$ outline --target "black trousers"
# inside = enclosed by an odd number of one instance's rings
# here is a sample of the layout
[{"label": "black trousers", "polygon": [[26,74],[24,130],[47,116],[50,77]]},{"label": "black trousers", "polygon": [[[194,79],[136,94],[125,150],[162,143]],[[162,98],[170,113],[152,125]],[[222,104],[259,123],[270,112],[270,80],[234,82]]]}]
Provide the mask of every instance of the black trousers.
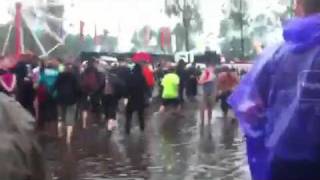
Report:
[{"label": "black trousers", "polygon": [[188,97],[195,97],[197,94],[197,82],[196,78],[192,78],[188,80],[186,89],[186,93]]},{"label": "black trousers", "polygon": [[182,104],[184,101],[184,96],[185,88],[184,84],[180,84],[179,87],[179,99]]},{"label": "black trousers", "polygon": [[144,105],[139,103],[140,104],[136,104],[132,102],[131,103],[129,99],[128,105],[126,111],[126,123],[125,127],[127,135],[128,134],[130,134],[133,113],[136,112],[138,113],[139,124],[141,132],[142,130],[143,132],[145,127],[144,110]]},{"label": "black trousers", "polygon": [[221,109],[225,115],[226,114],[227,114],[230,108],[230,106],[227,101],[228,101],[228,99],[232,93],[232,91],[225,91],[227,92],[223,92],[220,97],[221,101]]},{"label": "black trousers", "polygon": [[118,105],[118,101],[117,97],[116,97],[113,95],[103,95],[102,100],[103,107],[103,111],[107,119],[112,119],[116,120],[116,114]]}]

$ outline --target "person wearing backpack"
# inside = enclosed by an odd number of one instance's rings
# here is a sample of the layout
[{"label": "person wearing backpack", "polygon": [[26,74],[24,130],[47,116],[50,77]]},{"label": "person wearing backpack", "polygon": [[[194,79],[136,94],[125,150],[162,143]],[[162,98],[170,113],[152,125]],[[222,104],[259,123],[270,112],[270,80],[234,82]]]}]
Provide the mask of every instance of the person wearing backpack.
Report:
[{"label": "person wearing backpack", "polygon": [[110,131],[117,127],[118,125],[116,120],[116,116],[118,105],[119,100],[126,94],[127,97],[126,89],[127,91],[127,86],[123,80],[123,79],[119,77],[120,76],[112,72],[108,72],[106,77],[105,80],[105,85],[102,99],[103,109],[103,110],[105,117],[107,129]]},{"label": "person wearing backpack", "polygon": [[38,124],[40,129],[46,128],[45,127],[45,125],[50,125],[57,120],[57,106],[56,102],[54,98],[54,86],[57,78],[59,74],[59,72],[55,64],[50,61],[48,61],[45,65],[41,67],[40,72],[40,76],[38,84],[37,93],[37,98],[39,107]]},{"label": "person wearing backpack", "polygon": [[212,118],[212,111],[214,107],[216,92],[216,78],[215,71],[213,63],[209,60],[208,60],[206,64],[207,67],[206,68],[202,73],[198,81],[199,85],[201,85],[203,90],[203,98],[201,103],[200,112],[200,117],[202,122],[204,122],[205,118],[205,111],[207,111],[207,112],[208,121],[211,122]]},{"label": "person wearing backpack", "polygon": [[85,130],[87,128],[87,124],[88,112],[91,111],[98,111],[99,107],[102,103],[102,97],[105,84],[105,76],[104,74],[99,72],[96,66],[97,66],[96,62],[98,62],[94,59],[92,59],[88,61],[88,66],[81,75],[80,81],[81,87],[81,99],[82,121],[82,126]]},{"label": "person wearing backpack", "polygon": [[59,137],[63,136],[62,129],[64,127],[66,127],[66,143],[69,144],[71,143],[71,139],[73,134],[73,129],[75,124],[76,116],[76,105],[79,100],[80,96],[80,85],[78,81],[76,76],[73,71],[73,65],[69,63],[70,64],[66,64],[64,72],[60,73],[55,83],[54,90],[56,95],[55,97],[58,107],[58,131]]}]

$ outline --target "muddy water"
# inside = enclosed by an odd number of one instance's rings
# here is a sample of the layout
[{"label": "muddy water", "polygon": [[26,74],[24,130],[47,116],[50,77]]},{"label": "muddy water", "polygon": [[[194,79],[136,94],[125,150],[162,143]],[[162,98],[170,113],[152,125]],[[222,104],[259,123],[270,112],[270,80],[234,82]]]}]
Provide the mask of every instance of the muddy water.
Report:
[{"label": "muddy water", "polygon": [[142,133],[138,129],[136,121],[130,136],[125,135],[123,131],[123,123],[124,119],[120,115],[120,128],[111,134],[102,127],[94,125],[86,130],[77,129],[74,143],[69,148],[61,142],[54,140],[48,140],[44,142],[44,147],[46,155],[53,178],[59,180],[216,180],[250,180],[249,175],[243,138],[238,129],[237,123],[230,120],[227,121],[220,118],[221,114],[218,110],[214,112],[215,116],[214,121],[210,122],[200,122],[198,118],[198,109],[190,107],[180,115],[170,112],[162,114],[151,113],[148,119],[146,131]]}]

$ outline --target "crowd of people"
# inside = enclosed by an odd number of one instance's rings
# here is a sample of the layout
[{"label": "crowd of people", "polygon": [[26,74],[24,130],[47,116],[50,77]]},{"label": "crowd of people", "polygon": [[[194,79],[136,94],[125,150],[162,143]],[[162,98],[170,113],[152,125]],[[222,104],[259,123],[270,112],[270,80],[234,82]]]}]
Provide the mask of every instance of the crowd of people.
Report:
[{"label": "crowd of people", "polygon": [[[119,101],[123,99],[125,106],[125,115],[126,119],[125,128],[125,133],[130,134],[133,113],[137,112],[141,131],[145,130],[145,110],[153,101],[156,96],[155,89],[158,89],[158,96],[161,101],[159,112],[163,112],[167,109],[172,107],[179,112],[182,108],[186,100],[195,102],[198,96],[202,91],[202,97],[200,102],[201,116],[202,121],[205,117],[205,112],[208,112],[207,119],[212,120],[212,111],[217,100],[221,100],[221,107],[226,117],[229,107],[226,101],[232,90],[238,84],[238,77],[236,73],[227,67],[220,68],[219,74],[216,70],[214,60],[207,59],[207,68],[201,70],[196,67],[195,63],[188,65],[182,60],[176,64],[171,62],[160,63],[155,69],[151,64],[143,61],[134,63],[133,66],[129,66],[128,62],[122,61],[116,66],[107,63],[103,63],[96,58],[92,58],[80,64],[68,62],[58,59],[41,60],[37,61],[22,60],[13,67],[1,66],[0,79],[0,91],[15,98],[27,111],[37,119],[36,128],[41,131],[47,129],[56,129],[58,137],[65,137],[66,143],[70,144],[72,140],[74,128],[77,121],[81,119],[82,128],[87,128],[90,114],[95,114],[97,119],[103,119],[107,130],[111,131],[118,126],[117,119],[117,114],[119,105]],[[4,64],[11,59],[6,58],[2,58],[0,62]],[[202,87],[198,92],[198,86]]]},{"label": "crowd of people", "polygon": [[[89,112],[103,112],[107,129],[111,130],[117,127],[116,118],[119,99],[126,99],[126,121],[125,132],[130,134],[132,116],[133,112],[138,112],[140,129],[145,130],[144,114],[145,108],[152,102],[154,88],[158,86],[161,103],[160,112],[166,111],[169,106],[175,107],[178,112],[183,108],[187,100],[193,101],[200,100],[201,120],[212,120],[212,111],[217,101],[221,101],[221,109],[226,119],[231,106],[239,121],[246,138],[248,162],[253,180],[320,180],[319,130],[320,126],[319,119],[320,86],[319,59],[320,50],[319,45],[320,30],[319,25],[320,0],[294,0],[294,13],[297,17],[284,24],[283,36],[284,42],[267,49],[263,52],[250,72],[243,78],[237,87],[240,77],[234,69],[225,67],[217,68],[211,59],[207,59],[206,68],[200,71],[193,63],[189,68],[182,60],[177,65],[170,63],[161,64],[153,71],[148,63],[140,62],[135,64],[133,68],[129,68],[124,61],[117,67],[102,68],[95,60],[90,60],[87,64],[79,66],[56,59],[36,62],[23,60],[13,67],[8,58],[0,57],[0,126],[1,130],[0,159],[0,179],[27,179],[38,180],[46,178],[44,167],[42,163],[41,152],[34,141],[31,114],[37,119],[37,128],[42,129],[50,122],[60,129],[66,125],[66,142],[71,143],[74,124],[77,118],[77,114],[81,114],[83,128],[87,128]],[[9,96],[14,97],[21,105],[12,100]],[[21,106],[30,113],[26,115]],[[62,131],[58,135],[64,135]]]}]

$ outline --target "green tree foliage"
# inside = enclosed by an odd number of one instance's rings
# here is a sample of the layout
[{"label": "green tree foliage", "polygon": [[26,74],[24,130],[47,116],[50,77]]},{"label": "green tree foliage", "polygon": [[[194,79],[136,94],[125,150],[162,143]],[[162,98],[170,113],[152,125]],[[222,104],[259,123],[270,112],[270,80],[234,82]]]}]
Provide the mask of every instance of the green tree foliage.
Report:
[{"label": "green tree foliage", "polygon": [[229,5],[224,12],[225,19],[222,20],[220,26],[220,37],[222,40],[221,45],[220,43],[222,53],[226,58],[228,60],[236,58],[244,58],[252,56],[251,45],[251,39],[249,35],[245,30],[245,27],[248,26],[249,21],[249,17],[246,13],[248,9],[248,2],[245,0],[229,0]]},{"label": "green tree foliage", "polygon": [[203,20],[200,13],[200,1],[198,0],[165,0],[165,11],[166,13],[169,17],[174,16],[181,17],[181,23],[177,24],[176,29],[175,27],[174,33],[176,36],[176,43],[177,51],[181,51],[184,47],[187,50],[191,50],[194,45],[190,40],[190,34],[198,32],[201,32],[203,29]]},{"label": "green tree foliage", "polygon": [[[264,3],[264,8],[259,11],[251,8],[256,8],[254,3],[258,3],[254,0],[228,0],[229,6],[223,11],[225,18],[221,21],[220,25],[220,29],[221,49],[223,55],[229,60],[236,58],[247,59],[253,59],[256,55],[255,47],[254,46],[255,42],[259,42],[263,45],[267,45],[267,44],[274,39],[270,39],[270,35],[277,33],[276,31],[282,29],[282,23],[290,17],[290,4],[282,3],[275,4],[278,6],[284,6],[284,12],[278,10],[278,8],[273,7],[275,1],[259,1],[259,3]],[[249,12],[254,12],[253,14],[249,14]]]}]

